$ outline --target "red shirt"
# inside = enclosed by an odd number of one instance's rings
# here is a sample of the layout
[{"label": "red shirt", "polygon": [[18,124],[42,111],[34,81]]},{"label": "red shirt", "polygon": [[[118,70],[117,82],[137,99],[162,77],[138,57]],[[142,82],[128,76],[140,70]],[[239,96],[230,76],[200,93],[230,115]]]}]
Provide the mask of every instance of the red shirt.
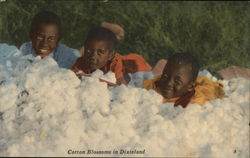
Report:
[{"label": "red shirt", "polygon": [[[135,54],[130,54],[125,56],[121,56],[121,55],[117,53],[113,56],[115,57],[110,61],[102,68],[101,69],[104,73],[104,74],[110,71],[114,72],[116,77],[116,79],[122,78],[125,74],[138,72],[141,71],[151,71],[152,67],[146,62],[144,58],[139,55]],[[96,70],[90,70],[85,67],[83,63],[83,57],[79,57],[76,62],[71,69],[72,71],[76,72],[80,70],[84,72],[85,73],[91,73]]]}]

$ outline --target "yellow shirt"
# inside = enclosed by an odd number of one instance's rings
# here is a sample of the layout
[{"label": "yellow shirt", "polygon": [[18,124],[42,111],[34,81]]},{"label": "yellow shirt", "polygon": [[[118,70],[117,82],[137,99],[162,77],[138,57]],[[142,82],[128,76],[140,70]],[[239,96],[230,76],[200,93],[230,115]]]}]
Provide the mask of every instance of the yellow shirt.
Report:
[{"label": "yellow shirt", "polygon": [[[218,82],[215,82],[204,76],[200,76],[198,77],[197,78],[195,88],[195,92],[191,99],[189,103],[194,104],[204,104],[206,101],[215,99],[222,98],[225,96],[224,89],[222,84]],[[149,80],[145,80],[143,86],[146,90],[152,89],[159,93],[159,91],[155,85],[155,82],[159,80],[161,76],[162,75],[157,75],[159,76],[156,76],[152,79]],[[178,98],[174,98],[168,99],[164,98],[163,101],[164,102],[174,102],[180,98],[179,96]]]}]

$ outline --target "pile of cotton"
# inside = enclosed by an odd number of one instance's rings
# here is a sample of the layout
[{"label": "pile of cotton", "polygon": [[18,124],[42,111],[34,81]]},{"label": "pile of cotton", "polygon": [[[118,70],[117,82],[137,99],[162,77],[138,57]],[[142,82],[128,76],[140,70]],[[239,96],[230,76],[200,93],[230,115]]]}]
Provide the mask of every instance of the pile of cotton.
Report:
[{"label": "pile of cotton", "polygon": [[[104,75],[98,70],[89,77],[83,77],[80,81],[73,72],[59,67],[55,61],[49,57],[42,59],[38,57],[22,56],[17,48],[5,49],[10,46],[0,46],[0,145],[0,156],[125,156],[159,156],[212,157],[249,157],[249,80],[240,78],[227,81],[219,81],[224,84],[227,97],[207,102],[203,106],[191,104],[184,109],[180,107],[173,107],[173,103],[161,103],[162,99],[160,95],[153,91],[129,86],[108,87],[105,82],[100,82],[99,77],[114,83],[114,73]],[[200,74],[216,80],[209,72],[204,71]]]}]

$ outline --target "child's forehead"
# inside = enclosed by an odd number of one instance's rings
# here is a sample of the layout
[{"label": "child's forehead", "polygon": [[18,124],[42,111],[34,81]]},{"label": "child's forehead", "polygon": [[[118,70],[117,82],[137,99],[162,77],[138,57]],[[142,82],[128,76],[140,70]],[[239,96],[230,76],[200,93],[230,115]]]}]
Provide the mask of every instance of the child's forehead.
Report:
[{"label": "child's forehead", "polygon": [[45,31],[55,32],[59,32],[59,26],[55,24],[51,23],[40,23],[42,24],[38,24],[34,29],[36,31],[41,31],[39,32],[44,31],[47,30]]},{"label": "child's forehead", "polygon": [[190,74],[188,73],[192,74],[192,66],[191,64],[187,64],[180,61],[175,61],[177,62],[168,62],[166,65],[164,70],[166,70],[162,73],[175,73]]}]

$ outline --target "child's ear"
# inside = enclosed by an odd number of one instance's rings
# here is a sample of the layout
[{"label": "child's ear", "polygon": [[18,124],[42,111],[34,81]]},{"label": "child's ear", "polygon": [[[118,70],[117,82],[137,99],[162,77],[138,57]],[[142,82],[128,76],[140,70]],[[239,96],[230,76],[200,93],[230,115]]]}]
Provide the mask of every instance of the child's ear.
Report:
[{"label": "child's ear", "polygon": [[188,91],[193,91],[195,87],[195,82],[193,82],[189,84],[188,87]]}]

